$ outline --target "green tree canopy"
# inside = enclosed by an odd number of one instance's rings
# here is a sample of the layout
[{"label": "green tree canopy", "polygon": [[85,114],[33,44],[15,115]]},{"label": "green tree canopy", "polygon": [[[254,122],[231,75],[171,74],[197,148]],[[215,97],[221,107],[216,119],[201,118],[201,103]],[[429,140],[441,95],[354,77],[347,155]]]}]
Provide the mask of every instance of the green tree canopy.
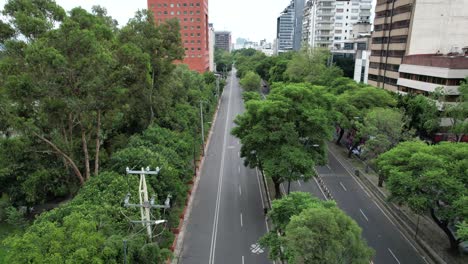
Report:
[{"label": "green tree canopy", "polygon": [[[363,121],[357,123],[358,133],[358,137],[365,140],[363,152],[363,157],[372,163],[376,157],[397,145],[404,137],[404,124],[403,115],[400,111],[390,108],[374,108],[367,113]],[[379,186],[382,186],[384,178],[380,176],[379,181]]]},{"label": "green tree canopy", "polygon": [[460,142],[464,135],[468,134],[468,76],[458,89],[460,94],[455,104],[451,104],[443,103],[444,106],[443,109],[446,119],[447,117],[450,121],[450,126],[449,131],[456,135],[456,141]]},{"label": "green tree canopy", "polygon": [[409,141],[401,143],[394,148],[378,157],[377,165],[383,175],[388,179],[387,184],[391,194],[391,200],[406,205],[418,214],[429,212],[440,228],[446,233],[453,248],[457,247],[460,240],[448,227],[468,219],[468,179],[467,175],[468,167],[468,145],[461,143],[443,143],[431,146],[419,141]]},{"label": "green tree canopy", "polygon": [[[345,129],[356,128],[356,123],[366,115],[369,110],[375,107],[380,107],[384,108],[396,106],[396,101],[388,91],[370,86],[360,86],[357,89],[351,88],[338,95],[336,102],[334,106],[338,114],[337,122],[341,130],[337,142],[339,145]],[[337,82],[338,86],[344,85]],[[333,87],[328,89],[333,91]]]},{"label": "green tree canopy", "polygon": [[340,77],[344,74],[341,69],[335,66],[327,67],[327,60],[330,56],[330,51],[323,49],[314,49],[306,48],[293,55],[292,60],[288,64],[285,74],[291,82],[309,82],[315,85],[327,85],[336,78]]},{"label": "green tree canopy", "polygon": [[241,86],[243,87],[245,91],[259,91],[261,82],[261,78],[260,77],[257,73],[250,71],[245,74],[245,75],[240,81]]},{"label": "green tree canopy", "polygon": [[429,137],[439,127],[440,121],[440,114],[435,102],[435,101],[422,95],[413,95],[409,94],[407,95],[399,95],[397,107],[402,108],[408,120],[406,126],[409,131],[413,129],[416,131],[416,135],[425,138]]},{"label": "green tree canopy", "polygon": [[275,184],[276,196],[280,195],[279,185],[286,180],[295,180],[300,178],[309,179],[314,175],[313,166],[317,164],[324,164],[325,160],[324,141],[330,138],[335,115],[332,106],[334,97],[326,92],[323,88],[304,84],[277,84],[266,99],[261,101],[255,100],[248,101],[246,105],[246,112],[235,119],[236,126],[231,132],[242,141],[241,156],[245,158],[246,165],[253,167],[258,166],[265,171]]},{"label": "green tree canopy", "polygon": [[261,244],[269,248],[270,252],[269,257],[273,260],[279,259],[288,261],[288,263],[302,263],[306,264],[325,263],[369,263],[373,254],[373,250],[368,247],[361,236],[361,230],[354,220],[353,220],[337,207],[334,202],[324,202],[312,197],[307,193],[294,192],[289,195],[279,200],[273,200],[272,209],[269,214],[275,228],[263,237],[261,239]]}]

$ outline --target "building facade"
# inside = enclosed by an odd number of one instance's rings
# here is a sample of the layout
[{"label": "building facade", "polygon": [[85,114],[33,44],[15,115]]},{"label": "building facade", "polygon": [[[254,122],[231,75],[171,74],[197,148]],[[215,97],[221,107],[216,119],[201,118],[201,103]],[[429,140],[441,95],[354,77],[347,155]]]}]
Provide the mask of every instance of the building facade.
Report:
[{"label": "building facade", "polygon": [[342,42],[348,40],[352,37],[352,33],[353,25],[359,22],[370,22],[375,5],[373,5],[373,0],[309,0],[306,4],[304,9],[303,32],[303,36],[302,40],[312,47],[320,47],[333,49],[343,49]]},{"label": "building facade", "polygon": [[215,31],[215,46],[217,49],[221,49],[230,52],[231,50],[231,32],[227,31]]},{"label": "building facade", "polygon": [[302,45],[302,37],[303,17],[304,6],[305,4],[305,0],[293,0],[294,10],[294,26],[293,45],[293,49],[297,51],[301,49]]},{"label": "building facade", "polygon": [[377,0],[374,30],[372,37],[369,77],[369,84],[392,91],[403,93],[417,93],[427,95],[434,91],[436,87],[442,87],[447,94],[455,98],[458,92],[457,88],[462,78],[468,76],[467,50],[468,44],[468,8],[462,8],[468,6],[468,0],[435,1],[431,0]]},{"label": "building facade", "polygon": [[291,3],[282,11],[280,15],[277,19],[277,37],[276,35],[277,43],[277,52],[279,53],[288,51],[293,50],[294,34],[294,28],[295,22],[294,18],[295,14],[294,3],[292,0]]},{"label": "building facade", "polygon": [[180,23],[180,31],[182,40],[185,50],[185,57],[182,62],[183,63],[188,65],[190,69],[200,72],[204,72],[209,70],[209,41],[208,8],[208,0],[148,0],[148,9],[153,12],[156,22],[162,23],[168,19],[177,18]]}]

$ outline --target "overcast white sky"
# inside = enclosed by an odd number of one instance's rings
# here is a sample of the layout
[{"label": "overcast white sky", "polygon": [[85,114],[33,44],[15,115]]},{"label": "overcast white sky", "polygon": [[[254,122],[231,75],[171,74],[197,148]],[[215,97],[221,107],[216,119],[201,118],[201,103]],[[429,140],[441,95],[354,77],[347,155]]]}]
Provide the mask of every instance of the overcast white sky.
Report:
[{"label": "overcast white sky", "polygon": [[[209,0],[209,17],[210,23],[214,23],[215,30],[227,30],[232,31],[233,37],[233,42],[238,37],[248,38],[253,41],[258,41],[265,38],[270,42],[274,39],[276,32],[276,19],[282,10],[286,7],[290,0]],[[146,9],[147,5],[147,0],[57,0],[55,1],[65,9],[69,10],[76,6],[80,6],[88,10],[94,5],[99,5],[104,6],[112,17],[119,21],[119,25],[124,25],[134,14],[139,9]],[[0,8],[4,8],[3,7],[7,0],[0,0]]]}]

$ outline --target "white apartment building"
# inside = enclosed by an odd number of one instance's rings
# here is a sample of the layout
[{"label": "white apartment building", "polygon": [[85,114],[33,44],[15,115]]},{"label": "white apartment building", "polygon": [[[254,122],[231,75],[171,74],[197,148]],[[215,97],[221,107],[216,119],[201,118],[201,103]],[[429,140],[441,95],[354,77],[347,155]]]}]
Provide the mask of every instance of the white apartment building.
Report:
[{"label": "white apartment building", "polygon": [[352,29],[354,24],[360,22],[369,22],[373,17],[375,7],[374,0],[309,0],[306,4],[304,9],[303,32],[303,41],[312,47],[322,47],[339,49],[343,48],[343,40],[349,40],[352,36]]},{"label": "white apartment building", "polygon": [[375,9],[375,5],[372,7],[372,0],[351,0],[349,1],[336,1],[335,6],[335,19],[333,39],[333,48],[337,48],[339,49],[343,47],[340,41],[345,40],[352,38],[353,25],[359,22],[370,22],[371,16]]}]

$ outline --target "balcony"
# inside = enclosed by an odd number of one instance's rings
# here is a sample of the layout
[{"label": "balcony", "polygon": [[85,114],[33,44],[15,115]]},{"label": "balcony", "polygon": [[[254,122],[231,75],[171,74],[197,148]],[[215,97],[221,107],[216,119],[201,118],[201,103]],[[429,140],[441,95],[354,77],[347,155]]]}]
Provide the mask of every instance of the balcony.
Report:
[{"label": "balcony", "polygon": [[335,27],[328,25],[330,24],[317,24],[316,29],[319,30],[333,30],[334,28]]},{"label": "balcony", "polygon": [[317,16],[318,15],[320,17],[333,17],[335,14],[331,12],[318,12]]}]

